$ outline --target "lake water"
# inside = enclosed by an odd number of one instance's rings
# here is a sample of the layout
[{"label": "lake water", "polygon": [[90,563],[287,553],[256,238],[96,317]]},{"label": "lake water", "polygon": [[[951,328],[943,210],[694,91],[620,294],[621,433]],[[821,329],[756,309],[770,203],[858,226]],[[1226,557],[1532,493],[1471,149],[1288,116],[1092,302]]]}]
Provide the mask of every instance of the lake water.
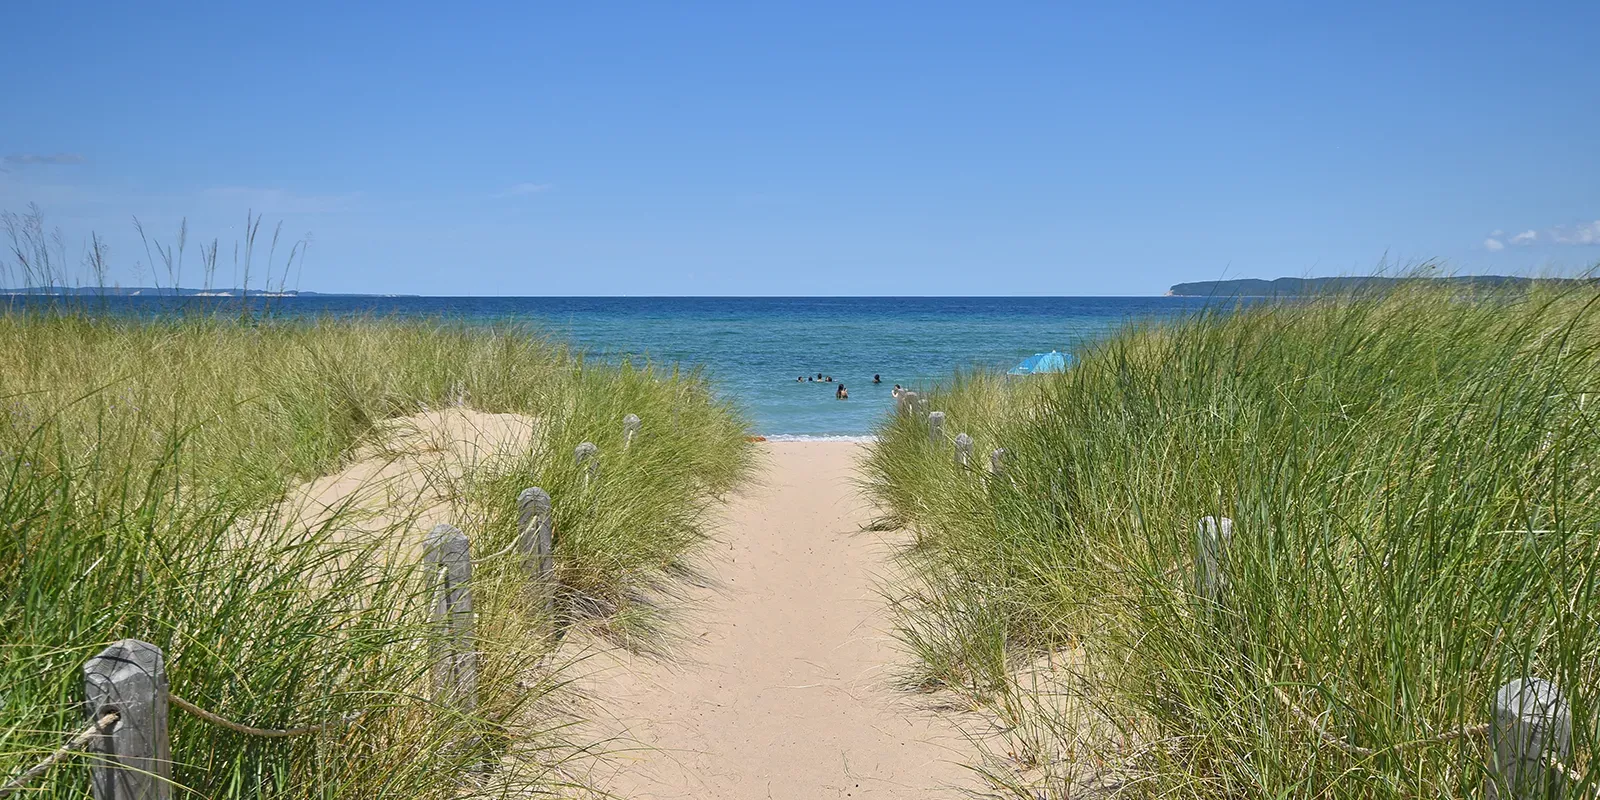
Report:
[{"label": "lake water", "polygon": [[[757,432],[769,436],[817,437],[866,435],[892,406],[892,385],[920,386],[967,367],[1009,368],[1030,354],[1054,349],[1065,352],[1132,319],[1178,315],[1203,308],[1206,299],[1170,297],[1104,298],[591,298],[354,297],[318,296],[272,299],[274,314],[369,314],[458,318],[473,322],[528,323],[604,358],[630,355],[703,367],[715,386],[747,411]],[[113,312],[159,313],[181,302],[168,298],[106,298],[106,307]],[[835,383],[796,383],[796,376],[832,375]],[[839,381],[849,387],[848,401],[833,399]],[[873,374],[882,375],[882,384],[872,384]],[[78,300],[91,307],[102,300]]]}]

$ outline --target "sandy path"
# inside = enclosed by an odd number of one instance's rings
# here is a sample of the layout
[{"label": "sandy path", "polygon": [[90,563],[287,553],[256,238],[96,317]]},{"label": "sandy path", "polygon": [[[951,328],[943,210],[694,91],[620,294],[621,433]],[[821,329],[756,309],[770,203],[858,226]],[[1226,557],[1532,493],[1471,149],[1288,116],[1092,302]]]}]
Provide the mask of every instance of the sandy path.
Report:
[{"label": "sandy path", "polygon": [[905,658],[886,633],[887,619],[873,580],[886,566],[887,547],[877,534],[859,532],[872,511],[850,483],[859,445],[833,442],[766,443],[770,464],[762,484],[731,503],[710,568],[715,586],[698,591],[684,631],[692,643],[667,662],[610,651],[584,660],[582,692],[603,706],[594,733],[618,737],[613,746],[638,748],[618,755],[591,780],[621,798],[905,798],[956,796],[948,787],[971,785],[971,775],[958,764],[972,761],[968,745],[948,718],[914,708],[917,700],[888,686],[894,665]]}]

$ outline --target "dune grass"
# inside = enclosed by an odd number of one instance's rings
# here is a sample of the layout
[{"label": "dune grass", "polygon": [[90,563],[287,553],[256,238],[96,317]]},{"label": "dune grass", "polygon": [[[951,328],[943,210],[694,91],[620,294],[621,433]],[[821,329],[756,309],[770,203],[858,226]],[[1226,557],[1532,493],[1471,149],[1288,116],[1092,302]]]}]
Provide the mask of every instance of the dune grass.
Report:
[{"label": "dune grass", "polygon": [[[479,555],[500,551],[516,536],[516,493],[533,484],[553,495],[562,621],[591,618],[626,639],[648,640],[655,616],[646,589],[668,583],[704,537],[704,509],[742,480],[751,462],[743,422],[698,376],[644,366],[588,363],[524,330],[425,321],[240,319],[231,315],[191,314],[152,319],[115,318],[69,310],[0,312],[0,586],[6,588],[0,618],[0,777],[17,774],[82,726],[80,665],[114,639],[140,638],[164,648],[173,692],[233,719],[261,727],[286,727],[364,712],[355,722],[313,736],[263,740],[223,730],[173,709],[174,778],[191,797],[525,797],[565,781],[560,762],[570,746],[539,704],[562,676],[547,660],[552,622],[527,597],[525,576],[515,558],[488,558],[475,566],[474,593],[483,663],[478,708],[470,716],[430,703],[428,600],[418,566],[393,560],[391,541],[418,541],[427,532],[400,518],[371,539],[340,536],[346,512],[336,512],[308,528],[276,512],[292,486],[343,466],[384,419],[455,406],[538,418],[532,450],[468,474],[452,486],[458,520]],[[29,787],[32,796],[87,797],[87,768],[81,759],[61,765]],[[571,449],[587,439],[601,447],[602,477],[585,488]],[[622,453],[621,416],[643,417],[644,434]]]},{"label": "dune grass", "polygon": [[[920,658],[910,684],[961,691],[1009,725],[1008,756],[986,766],[994,784],[1021,797],[1065,797],[1091,776],[1133,797],[1400,797],[1477,796],[1485,779],[1486,738],[1476,733],[1429,744],[1424,740],[1488,722],[1492,693],[1509,680],[1534,674],[1557,683],[1573,713],[1573,766],[1592,788],[1600,677],[1600,295],[1590,289],[1476,296],[1409,288],[1395,293],[1261,305],[1128,328],[1083,350],[1068,373],[1019,381],[981,374],[960,376],[932,394],[928,408],[948,412],[947,432],[974,436],[980,469],[959,469],[948,443],[931,444],[921,415],[903,414],[885,424],[867,462],[868,488],[917,539],[904,556],[918,582],[898,598],[902,638]],[[1197,522],[1206,515],[1233,519],[1234,536],[1222,559],[1227,587],[1216,604],[1197,591]],[[1006,448],[1004,474],[989,475],[987,452]]]}]

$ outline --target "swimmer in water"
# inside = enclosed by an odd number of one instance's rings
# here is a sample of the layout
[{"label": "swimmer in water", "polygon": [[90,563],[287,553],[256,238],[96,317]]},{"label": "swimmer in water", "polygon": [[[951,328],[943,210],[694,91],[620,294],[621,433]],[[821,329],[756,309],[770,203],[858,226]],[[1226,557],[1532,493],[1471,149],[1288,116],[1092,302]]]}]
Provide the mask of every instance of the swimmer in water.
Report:
[{"label": "swimmer in water", "polygon": [[844,384],[840,383],[837,388],[836,393],[836,399],[843,400],[848,399],[848,393]]},{"label": "swimmer in water", "polygon": [[881,377],[879,374],[875,374],[873,380],[873,384],[881,384]]}]

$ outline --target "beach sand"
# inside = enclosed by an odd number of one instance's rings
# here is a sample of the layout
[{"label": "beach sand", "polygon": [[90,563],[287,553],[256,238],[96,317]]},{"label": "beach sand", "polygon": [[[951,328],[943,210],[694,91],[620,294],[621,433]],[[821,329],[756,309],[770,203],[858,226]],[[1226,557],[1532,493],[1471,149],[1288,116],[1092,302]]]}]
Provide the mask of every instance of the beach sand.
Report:
[{"label": "beach sand", "polygon": [[584,779],[622,798],[905,798],[961,797],[953,787],[973,787],[973,749],[950,714],[927,710],[929,698],[894,689],[894,669],[906,659],[889,635],[886,610],[874,582],[887,569],[890,546],[883,534],[862,532],[873,511],[852,483],[859,444],[846,442],[769,442],[759,445],[770,461],[762,482],[731,501],[708,562],[709,584],[695,589],[682,621],[686,644],[665,659],[633,655],[581,634],[568,637],[566,656],[579,659],[577,689],[598,707],[582,727],[585,736],[608,740],[611,754],[593,765]]},{"label": "beach sand", "polygon": [[[572,714],[584,720],[566,734],[577,746],[598,743],[596,758],[577,758],[558,770],[594,789],[622,798],[920,798],[962,795],[956,787],[973,787],[974,750],[949,710],[932,711],[939,699],[894,688],[895,667],[909,658],[895,646],[878,584],[888,569],[895,533],[864,532],[874,510],[853,484],[861,443],[837,441],[763,442],[758,445],[767,464],[762,476],[725,506],[703,564],[704,580],[665,602],[677,625],[667,656],[637,655],[581,628],[570,631],[553,663],[570,665]],[[345,468],[295,488],[277,512],[303,527],[315,526],[334,513],[341,514],[340,537],[391,536],[396,523],[415,531],[452,518],[458,480],[498,458],[515,457],[535,444],[536,419],[448,408],[388,422]],[[418,541],[394,542],[396,558],[415,558]]]},{"label": "beach sand", "polygon": [[[393,541],[395,558],[413,560],[421,556],[422,533],[441,523],[462,523],[456,503],[463,483],[474,471],[494,467],[497,461],[524,458],[537,444],[538,419],[522,415],[487,413],[459,406],[383,420],[341,469],[292,488],[269,518],[275,526],[292,530],[315,530],[337,517],[338,523],[332,532],[334,540]],[[405,539],[395,539],[396,529],[416,534]]]}]

